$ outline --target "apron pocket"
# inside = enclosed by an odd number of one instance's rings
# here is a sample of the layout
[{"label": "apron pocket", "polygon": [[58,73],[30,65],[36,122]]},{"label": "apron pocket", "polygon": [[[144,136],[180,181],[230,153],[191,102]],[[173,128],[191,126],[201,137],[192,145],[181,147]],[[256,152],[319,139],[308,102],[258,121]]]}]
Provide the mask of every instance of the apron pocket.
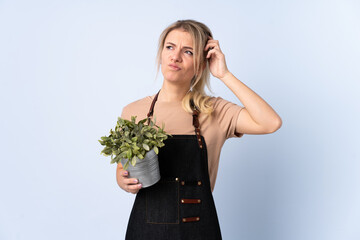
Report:
[{"label": "apron pocket", "polygon": [[146,196],[146,219],[147,223],[168,224],[179,224],[179,182],[175,180],[171,180],[167,181],[160,180],[159,182],[152,186],[147,189]]}]

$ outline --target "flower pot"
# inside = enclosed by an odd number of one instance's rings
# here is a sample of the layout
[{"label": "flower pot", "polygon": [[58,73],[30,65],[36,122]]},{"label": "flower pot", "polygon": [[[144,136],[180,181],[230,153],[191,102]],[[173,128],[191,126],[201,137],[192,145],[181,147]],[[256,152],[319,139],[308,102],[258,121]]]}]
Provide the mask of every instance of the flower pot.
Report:
[{"label": "flower pot", "polygon": [[[160,180],[160,172],[158,160],[158,156],[153,149],[146,153],[144,159],[137,159],[135,167],[129,163],[127,170],[129,174],[128,177],[131,178],[137,178],[142,185],[142,189],[153,185]],[[121,164],[124,166],[128,159],[121,159]]]}]

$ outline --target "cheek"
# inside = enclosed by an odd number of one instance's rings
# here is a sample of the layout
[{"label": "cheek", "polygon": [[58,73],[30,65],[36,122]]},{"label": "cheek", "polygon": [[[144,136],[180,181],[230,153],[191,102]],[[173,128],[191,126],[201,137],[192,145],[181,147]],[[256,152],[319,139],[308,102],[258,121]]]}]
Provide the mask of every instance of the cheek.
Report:
[{"label": "cheek", "polygon": [[162,61],[167,59],[169,54],[169,53],[164,50],[163,50],[161,54],[161,59]]},{"label": "cheek", "polygon": [[194,64],[193,62],[190,62],[188,66],[188,72],[194,74],[195,73]]}]

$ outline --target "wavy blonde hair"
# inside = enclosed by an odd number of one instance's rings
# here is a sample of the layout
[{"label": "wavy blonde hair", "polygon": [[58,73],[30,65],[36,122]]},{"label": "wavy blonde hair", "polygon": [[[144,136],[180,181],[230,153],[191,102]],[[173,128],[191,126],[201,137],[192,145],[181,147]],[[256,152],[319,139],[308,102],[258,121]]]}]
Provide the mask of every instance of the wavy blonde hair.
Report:
[{"label": "wavy blonde hair", "polygon": [[193,113],[193,111],[190,104],[190,100],[192,100],[196,108],[202,113],[208,114],[210,116],[213,111],[213,107],[210,101],[212,97],[205,94],[205,84],[211,93],[212,93],[210,85],[210,73],[209,66],[208,62],[206,58],[207,52],[204,51],[204,49],[208,40],[208,36],[212,37],[212,34],[210,30],[205,24],[190,19],[188,20],[179,20],[175,22],[166,28],[161,34],[159,40],[157,56],[157,71],[158,73],[161,63],[161,54],[164,47],[166,36],[173,30],[178,29],[182,29],[190,34],[193,40],[194,54],[194,70],[195,74],[191,82],[191,86],[189,91],[184,97],[182,101],[182,106],[188,113]]}]

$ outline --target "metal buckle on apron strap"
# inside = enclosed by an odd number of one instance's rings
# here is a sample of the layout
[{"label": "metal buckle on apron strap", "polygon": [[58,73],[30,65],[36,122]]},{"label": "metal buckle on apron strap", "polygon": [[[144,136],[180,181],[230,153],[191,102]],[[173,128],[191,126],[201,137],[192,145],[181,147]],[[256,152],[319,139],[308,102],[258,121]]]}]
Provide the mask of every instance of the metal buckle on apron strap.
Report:
[{"label": "metal buckle on apron strap", "polygon": [[181,180],[181,185],[184,186],[185,184],[188,185],[196,185],[201,186],[202,184],[203,183],[199,180],[200,181],[186,181],[185,183],[184,179],[182,182]]},{"label": "metal buckle on apron strap", "polygon": [[194,109],[193,118],[193,124],[195,128],[195,132],[198,142],[200,148],[203,148],[203,146],[200,133],[199,125],[198,116],[198,111],[197,113]]},{"label": "metal buckle on apron strap", "polygon": [[186,223],[184,222],[190,222],[199,221],[200,219],[200,217],[189,217],[185,218],[182,218],[182,222]]},{"label": "metal buckle on apron strap", "polygon": [[186,204],[197,204],[201,203],[201,199],[181,199],[181,203]]}]

